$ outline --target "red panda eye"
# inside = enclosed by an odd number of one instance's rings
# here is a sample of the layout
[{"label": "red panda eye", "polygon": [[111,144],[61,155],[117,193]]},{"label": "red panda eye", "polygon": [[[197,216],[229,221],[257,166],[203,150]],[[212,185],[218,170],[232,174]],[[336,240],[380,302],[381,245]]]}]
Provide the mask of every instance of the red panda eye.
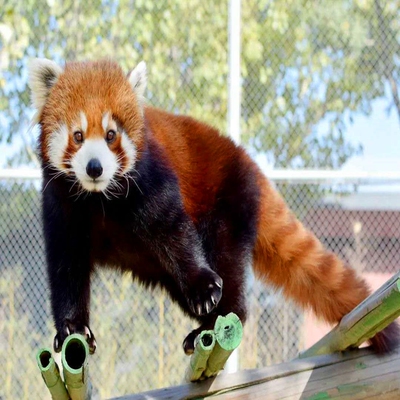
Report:
[{"label": "red panda eye", "polygon": [[82,143],[83,141],[83,135],[81,131],[75,131],[73,134],[74,139],[76,143]]},{"label": "red panda eye", "polygon": [[106,137],[106,141],[109,143],[113,142],[115,140],[116,136],[116,131],[112,130],[109,130],[107,133]]}]

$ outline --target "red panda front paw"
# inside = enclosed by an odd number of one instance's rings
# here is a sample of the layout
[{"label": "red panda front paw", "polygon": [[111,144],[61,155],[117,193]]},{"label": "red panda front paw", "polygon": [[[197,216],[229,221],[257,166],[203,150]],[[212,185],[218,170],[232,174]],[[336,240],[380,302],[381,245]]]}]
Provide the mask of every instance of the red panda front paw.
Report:
[{"label": "red panda front paw", "polygon": [[184,341],[182,345],[184,351],[186,355],[190,355],[193,354],[195,347],[195,342],[196,338],[200,332],[198,331],[200,330],[195,330],[190,333],[187,336]]},{"label": "red panda front paw", "polygon": [[60,352],[63,344],[65,340],[70,334],[77,333],[83,335],[86,339],[89,346],[89,351],[91,355],[96,351],[97,345],[95,338],[91,330],[88,326],[79,324],[74,324],[69,320],[65,320],[62,329],[59,330],[54,338],[53,346],[55,352]]},{"label": "red panda front paw", "polygon": [[204,269],[198,274],[188,290],[188,303],[189,307],[194,314],[198,316],[209,314],[212,310],[216,308],[222,296],[222,290],[223,282],[219,275],[210,269]]}]

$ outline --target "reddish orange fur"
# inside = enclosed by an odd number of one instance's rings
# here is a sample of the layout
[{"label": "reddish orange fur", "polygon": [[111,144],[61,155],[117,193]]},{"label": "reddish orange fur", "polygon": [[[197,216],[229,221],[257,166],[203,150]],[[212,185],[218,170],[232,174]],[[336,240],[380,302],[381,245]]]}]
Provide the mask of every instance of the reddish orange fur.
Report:
[{"label": "reddish orange fur", "polygon": [[211,209],[215,202],[215,196],[225,176],[224,168],[239,157],[248,162],[249,168],[253,168],[252,163],[248,158],[243,149],[237,147],[229,140],[221,136],[217,130],[190,117],[173,115],[155,108],[145,107],[145,117],[152,133],[167,151],[168,158],[178,176],[180,187],[186,210],[195,222],[198,216]]},{"label": "reddish orange fur", "polygon": [[[257,239],[253,254],[254,272],[267,283],[282,289],[285,295],[304,308],[311,308],[318,317],[330,323],[337,323],[346,314],[368,296],[370,292],[364,280],[348,267],[334,254],[326,250],[314,234],[307,230],[289,209],[284,201],[242,149],[234,146],[232,142],[221,137],[218,131],[189,117],[177,116],[152,108],[146,108],[145,115],[152,132],[158,141],[166,148],[169,158],[179,178],[181,190],[187,212],[196,221],[198,215],[210,209],[215,201],[215,195],[224,177],[224,168],[239,156],[257,175],[261,193]],[[379,341],[379,334],[375,339],[375,345],[380,351],[383,341]]]},{"label": "reddish orange fur", "polygon": [[[43,139],[40,144],[40,149],[42,157],[45,162],[49,161],[48,154],[49,136],[59,128],[59,115],[63,115],[64,121],[69,127],[80,123],[80,111],[84,112],[88,119],[88,129],[85,137],[103,137],[103,129],[101,125],[103,113],[109,110],[111,105],[114,112],[113,117],[117,119],[124,117],[125,127],[131,134],[131,139],[140,153],[143,145],[143,120],[139,112],[136,98],[126,77],[121,68],[114,62],[106,60],[92,62],[80,63],[67,63],[64,72],[53,86],[51,95],[48,99],[40,115],[40,121],[45,121],[42,127],[42,135]],[[80,147],[70,138],[67,152],[74,153]]]},{"label": "reddish orange fur", "polygon": [[254,269],[257,275],[262,277],[277,287],[283,288],[284,294],[293,299],[300,305],[304,307],[310,307],[316,315],[330,323],[336,323],[347,313],[370,294],[365,281],[351,269],[345,267],[338,257],[325,249],[313,233],[307,230],[286,206],[282,198],[260,174],[259,181],[262,188],[262,198],[259,219],[258,235],[254,253]]},{"label": "reddish orange fur", "polygon": [[[88,64],[70,63],[53,88],[52,93],[41,114],[40,120],[46,122],[42,126],[41,152],[44,162],[48,161],[47,147],[49,134],[58,128],[58,116],[63,114],[69,127],[79,121],[79,111],[84,111],[88,119],[87,136],[104,134],[101,126],[102,113],[109,109],[108,105],[113,104],[113,116],[117,120],[123,116],[125,127],[137,149],[139,159],[144,139],[144,122],[151,140],[155,140],[163,146],[169,162],[177,175],[185,209],[195,223],[200,217],[214,208],[218,191],[226,178],[228,169],[238,161],[256,176],[260,192],[258,216],[257,237],[253,253],[254,270],[256,275],[278,288],[282,288],[285,295],[304,308],[311,308],[317,316],[331,323],[336,323],[347,313],[368,296],[369,292],[365,281],[349,268],[332,253],[326,250],[315,236],[307,230],[288,208],[284,201],[245,152],[228,139],[221,136],[217,130],[189,117],[177,116],[149,107],[144,108],[144,119],[140,113],[135,96],[121,69],[112,61],[101,61]],[[378,350],[387,350],[390,337],[398,334],[393,324],[388,330],[376,336],[372,341]],[[78,147],[70,137],[67,152],[72,154]],[[116,142],[111,148],[123,159],[120,143]],[[84,99],[94,92],[92,101],[88,102]]]},{"label": "reddish orange fur", "polygon": [[[352,269],[344,265],[342,261],[334,254],[326,250],[312,232],[308,231],[287,207],[283,199],[272,187],[263,175],[259,172],[259,182],[261,189],[261,197],[258,227],[258,234],[254,252],[254,270],[256,274],[267,282],[278,288],[282,288],[284,295],[292,299],[303,308],[311,308],[316,316],[332,324],[336,323],[369,295],[370,291],[365,281]],[[393,324],[370,340],[378,352],[386,351],[391,347],[390,341],[396,341],[398,334],[397,324]]]}]

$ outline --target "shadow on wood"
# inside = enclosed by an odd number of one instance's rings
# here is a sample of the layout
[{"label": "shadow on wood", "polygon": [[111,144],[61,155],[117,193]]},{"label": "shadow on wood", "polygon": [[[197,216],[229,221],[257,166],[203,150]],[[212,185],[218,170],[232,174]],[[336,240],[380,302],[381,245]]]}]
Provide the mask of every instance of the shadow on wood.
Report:
[{"label": "shadow on wood", "polygon": [[361,349],[337,354],[317,356],[304,359],[297,359],[293,361],[261,369],[242,371],[232,374],[222,374],[215,378],[199,383],[190,384],[151,391],[135,395],[121,397],[117,400],[161,399],[166,400],[212,398],[221,400],[234,399],[260,399],[273,400],[306,399],[311,400],[334,399],[400,399],[400,347],[391,354],[379,356],[369,349]]}]

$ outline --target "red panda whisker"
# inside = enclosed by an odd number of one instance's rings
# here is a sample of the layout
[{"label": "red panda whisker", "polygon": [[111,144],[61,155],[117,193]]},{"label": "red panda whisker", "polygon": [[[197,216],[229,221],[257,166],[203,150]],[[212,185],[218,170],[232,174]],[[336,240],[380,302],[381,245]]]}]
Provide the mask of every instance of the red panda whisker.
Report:
[{"label": "red panda whisker", "polygon": [[[143,194],[142,190],[139,187],[135,179],[129,172],[132,172],[130,171],[125,172],[127,173],[122,173],[118,172],[114,175],[125,178],[127,180],[127,184],[128,183],[130,179],[137,187],[139,191]],[[134,171],[139,175],[140,177],[140,173],[138,171]]]},{"label": "red panda whisker", "polygon": [[119,189],[123,189],[123,186],[117,181],[113,178],[112,178],[109,183],[110,187]]},{"label": "red panda whisker", "polygon": [[76,201],[80,198],[80,197],[85,191],[82,187],[78,192],[71,196],[72,198],[76,197],[77,198],[73,200]]},{"label": "red panda whisker", "polygon": [[69,191],[70,193],[71,191],[76,184],[80,182],[76,179],[73,179],[73,183]]},{"label": "red panda whisker", "polygon": [[107,200],[110,200],[110,196],[109,198],[107,193],[110,191],[107,189],[106,189],[102,192],[103,194]]},{"label": "red panda whisker", "polygon": [[86,190],[80,183],[78,179],[75,180],[77,181],[80,186],[79,185],[79,190],[75,194],[71,196],[72,198],[76,197],[75,201],[76,201],[84,194],[86,194],[84,198],[85,200],[90,193],[90,191]]},{"label": "red panda whisker", "polygon": [[120,187],[113,185],[108,188],[107,189],[110,195],[115,196],[113,197],[118,197],[118,194],[122,192]]},{"label": "red panda whisker", "polygon": [[128,198],[129,192],[129,180],[128,178],[124,173],[123,177],[125,178],[127,185],[127,192],[125,198]]},{"label": "red panda whisker", "polygon": [[[117,171],[114,175],[120,178],[124,178],[126,182],[127,187],[127,191],[125,197],[126,198],[128,197],[129,193],[129,180],[131,179],[133,182],[133,178],[128,174],[129,171],[125,173],[123,173],[119,171]],[[122,189],[123,189],[122,185],[121,188]]]},{"label": "red panda whisker", "polygon": [[140,178],[141,176],[141,175],[139,171],[137,170],[135,170],[135,172]]},{"label": "red panda whisker", "polygon": [[43,189],[42,193],[43,192],[44,192],[50,183],[55,179],[59,177],[64,174],[66,173],[62,170],[61,170],[56,173],[55,172],[53,177],[52,175],[52,177],[47,183]]},{"label": "red panda whisker", "polygon": [[43,168],[43,170],[54,168],[54,166],[53,165],[49,163],[50,164],[45,165]]},{"label": "red panda whisker", "polygon": [[[121,175],[121,177],[123,177],[127,179],[128,187],[129,185],[128,181],[131,180],[135,185],[142,195],[143,195],[143,193],[136,181],[134,177],[127,172],[127,173]],[[137,172],[140,177],[140,173],[138,171],[134,171]]]},{"label": "red panda whisker", "polygon": [[112,178],[111,181],[114,185],[119,187],[119,188],[123,189],[123,185],[114,178]]},{"label": "red panda whisker", "polygon": [[143,193],[139,186],[133,177],[131,177],[133,182],[136,186],[138,190],[139,190],[142,195],[143,195]]}]

